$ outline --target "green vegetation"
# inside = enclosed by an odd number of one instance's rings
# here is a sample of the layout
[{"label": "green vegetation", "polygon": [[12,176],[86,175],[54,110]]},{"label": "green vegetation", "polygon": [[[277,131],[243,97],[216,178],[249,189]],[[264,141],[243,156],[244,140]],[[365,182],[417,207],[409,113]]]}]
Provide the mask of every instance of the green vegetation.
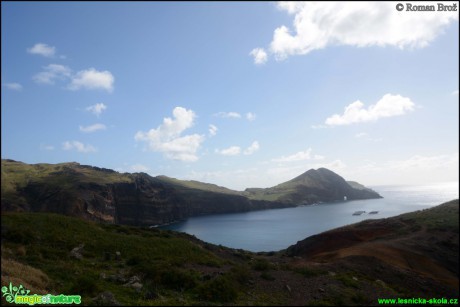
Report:
[{"label": "green vegetation", "polygon": [[458,232],[459,228],[458,200],[454,200],[432,208],[423,210],[404,214],[399,216],[398,219],[407,222],[412,222],[416,224],[414,228],[418,227],[420,228],[425,227],[429,230],[450,231],[452,230]]},{"label": "green vegetation", "polygon": [[[90,304],[89,300],[104,289],[110,289],[121,303],[133,304],[133,298],[137,296],[135,288],[123,286],[134,276],[161,292],[196,290],[202,289],[201,272],[186,267],[191,266],[206,266],[212,264],[211,268],[222,266],[229,261],[216,256],[192,241],[190,236],[164,231],[94,223],[54,214],[7,213],[2,215],[2,253],[2,259],[19,263],[26,263],[46,275],[50,282],[46,285],[35,283],[37,287],[46,287],[46,290],[62,293],[77,293],[83,296],[83,303]],[[71,255],[71,250],[81,245],[81,260]],[[21,249],[26,251],[20,253],[14,252]],[[224,287],[227,283],[218,282]]]},{"label": "green vegetation", "polygon": [[[6,283],[20,284],[38,294],[82,294],[83,305],[109,305],[114,304],[162,306],[173,305],[296,305],[346,304],[365,305],[375,303],[376,295],[388,297],[402,296],[439,295],[450,297],[458,296],[458,290],[453,290],[451,280],[458,282],[458,200],[431,209],[411,213],[388,219],[368,221],[337,229],[337,236],[317,235],[310,243],[330,241],[328,252],[321,256],[323,249],[316,250],[317,259],[307,258],[305,252],[313,249],[300,242],[292,255],[285,252],[255,253],[239,249],[232,249],[203,242],[192,236],[171,231],[93,222],[67,216],[49,213],[7,212],[13,210],[7,205],[20,207],[35,198],[26,199],[17,192],[39,183],[35,193],[44,193],[42,187],[46,188],[45,196],[64,191],[63,197],[72,195],[82,185],[128,183],[132,185],[158,183],[157,187],[170,184],[164,191],[174,186],[179,195],[193,197],[197,202],[208,196],[209,203],[226,196],[221,187],[194,182],[184,182],[174,179],[157,179],[142,175],[121,174],[113,171],[79,165],[75,163],[29,165],[24,163],[2,160],[2,286]],[[423,266],[414,266],[413,270],[425,269],[429,263],[436,269],[441,267],[447,269],[441,279],[426,278],[409,268],[402,270],[390,259],[379,259],[362,255],[358,258],[333,258],[341,252],[334,249],[341,235],[351,231],[362,237],[366,244],[388,244],[390,252],[397,246],[410,247],[410,253],[403,254],[408,264],[424,256]],[[228,193],[226,197],[233,197],[237,200],[245,197]],[[348,247],[358,246],[361,242],[353,240]],[[305,176],[300,176],[292,182],[306,181]],[[414,288],[409,287],[406,280],[410,280]],[[53,206],[54,198],[47,202]]]},{"label": "green vegetation", "polygon": [[252,265],[252,268],[257,271],[267,271],[271,266],[269,262],[265,259],[261,258],[259,258],[255,260]]},{"label": "green vegetation", "polygon": [[310,170],[293,179],[270,188],[264,189],[256,188],[246,189],[244,193],[248,198],[269,201],[278,201],[286,203],[303,204],[310,204],[322,201],[330,201],[343,200],[344,195],[351,199],[381,198],[381,196],[374,191],[356,182],[348,182],[335,173],[324,168],[316,170]]},{"label": "green vegetation", "polygon": [[[368,305],[374,303],[376,292],[387,297],[404,296],[416,296],[427,289],[418,290],[407,288],[405,282],[408,275],[397,269],[390,279],[371,274],[373,266],[361,272],[355,267],[355,260],[338,264],[310,264],[299,261],[299,257],[287,258],[281,253],[255,253],[218,246],[200,241],[190,235],[169,231],[109,224],[100,224],[55,214],[43,213],[2,213],[2,283],[20,284],[38,294],[82,294],[83,305],[107,305],[114,304],[163,306],[172,305],[279,305],[303,304],[324,305]],[[446,224],[458,229],[458,200],[427,210],[394,217],[395,221],[402,220],[421,229],[437,225],[436,219],[443,219]],[[304,299],[294,293],[312,292],[315,299]],[[441,245],[440,249],[451,250],[459,247]],[[438,293],[443,288],[432,288]],[[383,278],[385,282],[375,280]]]},{"label": "green vegetation", "polygon": [[185,187],[185,188],[201,190],[206,191],[226,194],[237,195],[243,195],[243,193],[238,191],[233,190],[213,184],[206,183],[193,180],[189,181],[185,180],[180,180],[178,179],[165,176],[158,176],[155,178],[157,178],[162,181],[165,182],[175,185]]},{"label": "green vegetation", "polygon": [[24,196],[18,192],[29,185],[38,184],[46,185],[49,191],[58,191],[67,193],[67,195],[71,195],[76,192],[76,186],[83,184],[105,184],[117,182],[133,182],[129,174],[123,174],[107,169],[81,165],[75,162],[55,164],[47,164],[43,163],[37,164],[28,164],[16,161],[2,159],[1,164],[1,192],[2,210],[5,203],[9,204],[16,208],[27,207],[28,202]]},{"label": "green vegetation", "polygon": [[[112,170],[79,164],[75,162],[55,164],[28,164],[11,160],[2,160],[1,186],[2,192],[2,210],[13,211],[50,211],[75,216],[88,216],[81,208],[89,204],[90,208],[88,212],[96,219],[114,222],[113,209],[126,204],[130,208],[123,208],[121,219],[127,224],[144,225],[154,221],[158,224],[185,217],[191,214],[211,214],[229,212],[236,212],[293,206],[300,204],[310,204],[320,201],[330,201],[341,200],[345,194],[351,199],[375,198],[380,196],[371,190],[364,188],[354,189],[343,178],[331,171],[325,169],[311,170],[289,181],[268,189],[248,189],[244,192],[231,190],[217,185],[195,181],[186,181],[164,176],[152,177],[144,173],[133,174],[116,172]],[[163,216],[146,216],[135,212],[141,205],[150,207],[147,211],[165,211],[154,208],[158,203],[167,204],[170,211],[174,211],[173,217],[166,211]],[[173,209],[179,202],[180,210]],[[157,194],[159,198],[151,197]]]},{"label": "green vegetation", "polygon": [[[244,304],[248,287],[253,287],[256,279],[274,281],[273,276],[266,271],[273,266],[266,259],[251,252],[212,245],[198,240],[190,235],[163,230],[97,223],[50,213],[2,213],[2,283],[10,281],[17,285],[22,284],[35,293],[70,294],[82,295],[83,305],[111,304],[100,296],[108,291],[119,304],[136,305],[200,305],[228,303]],[[264,288],[251,294],[250,298],[256,305],[265,305],[267,294]]]}]

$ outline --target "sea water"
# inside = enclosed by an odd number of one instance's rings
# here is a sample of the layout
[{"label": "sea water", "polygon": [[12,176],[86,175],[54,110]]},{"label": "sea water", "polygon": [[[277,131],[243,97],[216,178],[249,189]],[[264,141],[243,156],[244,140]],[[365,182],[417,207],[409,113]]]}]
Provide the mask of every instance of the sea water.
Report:
[{"label": "sea water", "polygon": [[[220,244],[228,247],[239,248],[256,252],[261,251],[276,251],[284,249],[309,236],[316,234],[338,227],[358,222],[367,219],[373,219],[384,218],[432,207],[447,201],[459,198],[459,182],[447,183],[418,186],[376,186],[371,188],[385,198],[377,199],[324,203],[311,206],[302,206],[291,208],[263,210],[240,213],[201,216],[189,218],[185,221],[162,227],[161,228],[184,232],[194,235],[200,239],[215,244]],[[366,211],[361,215],[352,215],[357,211]],[[368,214],[372,211],[378,211],[378,214]]]}]

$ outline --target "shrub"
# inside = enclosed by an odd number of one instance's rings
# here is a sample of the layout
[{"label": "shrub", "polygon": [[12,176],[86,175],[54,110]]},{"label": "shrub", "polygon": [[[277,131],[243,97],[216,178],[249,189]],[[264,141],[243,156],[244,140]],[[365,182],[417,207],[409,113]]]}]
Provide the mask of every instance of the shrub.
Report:
[{"label": "shrub", "polygon": [[160,274],[161,285],[167,288],[177,290],[184,290],[193,288],[197,285],[197,281],[198,277],[194,272],[181,270],[176,268],[170,268],[172,269],[162,271]]},{"label": "shrub", "polygon": [[261,271],[265,271],[269,269],[270,267],[270,263],[265,259],[256,259],[252,265],[252,267],[254,270]]},{"label": "shrub", "polygon": [[242,285],[243,285],[247,284],[251,276],[249,272],[249,268],[250,269],[247,265],[239,265],[237,266],[236,266],[231,269],[231,273],[233,277],[234,281],[235,280]]},{"label": "shrub", "polygon": [[229,302],[233,301],[237,298],[238,294],[237,287],[236,283],[225,276],[220,276],[208,281],[199,286],[197,290],[199,298],[203,300],[218,302]]},{"label": "shrub", "polygon": [[86,275],[84,275],[77,277],[72,283],[72,284],[67,292],[70,295],[92,296],[93,296],[99,292],[99,287],[95,277]]},{"label": "shrub", "polygon": [[264,272],[259,276],[262,278],[266,280],[271,281],[275,280],[275,277],[274,277],[270,274],[266,272]]}]

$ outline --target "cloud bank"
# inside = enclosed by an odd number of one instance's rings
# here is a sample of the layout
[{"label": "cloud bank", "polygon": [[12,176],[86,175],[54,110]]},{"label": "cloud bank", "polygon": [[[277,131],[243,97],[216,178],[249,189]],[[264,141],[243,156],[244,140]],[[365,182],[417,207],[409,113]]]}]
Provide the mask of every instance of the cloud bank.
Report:
[{"label": "cloud bank", "polygon": [[[291,28],[283,25],[275,29],[268,50],[278,60],[282,60],[294,55],[305,55],[312,51],[340,45],[359,47],[367,47],[376,46],[380,47],[391,46],[403,49],[423,48],[427,46],[452,22],[458,19],[458,12],[450,11],[418,12],[396,11],[396,2],[278,2],[277,7],[281,10],[286,12],[293,17],[293,24]],[[265,63],[268,57],[263,48],[255,48],[250,53],[254,58],[254,62],[259,65]],[[430,5],[438,6],[436,2],[423,2],[424,5]]]}]

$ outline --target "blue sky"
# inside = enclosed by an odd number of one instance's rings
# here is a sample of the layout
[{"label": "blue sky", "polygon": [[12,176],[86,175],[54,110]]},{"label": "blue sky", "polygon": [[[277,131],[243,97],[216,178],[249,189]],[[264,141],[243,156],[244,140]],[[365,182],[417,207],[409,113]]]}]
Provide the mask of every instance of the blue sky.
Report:
[{"label": "blue sky", "polygon": [[393,3],[350,3],[200,2],[60,2],[1,2],[2,24],[2,90],[1,99],[2,157],[30,163],[58,163],[71,161],[128,172],[144,171],[150,174],[205,181],[235,189],[272,186],[295,177],[311,168],[326,167],[349,179],[368,185],[395,184],[425,184],[458,180],[459,116],[459,35],[458,12],[426,12],[396,11]]}]

